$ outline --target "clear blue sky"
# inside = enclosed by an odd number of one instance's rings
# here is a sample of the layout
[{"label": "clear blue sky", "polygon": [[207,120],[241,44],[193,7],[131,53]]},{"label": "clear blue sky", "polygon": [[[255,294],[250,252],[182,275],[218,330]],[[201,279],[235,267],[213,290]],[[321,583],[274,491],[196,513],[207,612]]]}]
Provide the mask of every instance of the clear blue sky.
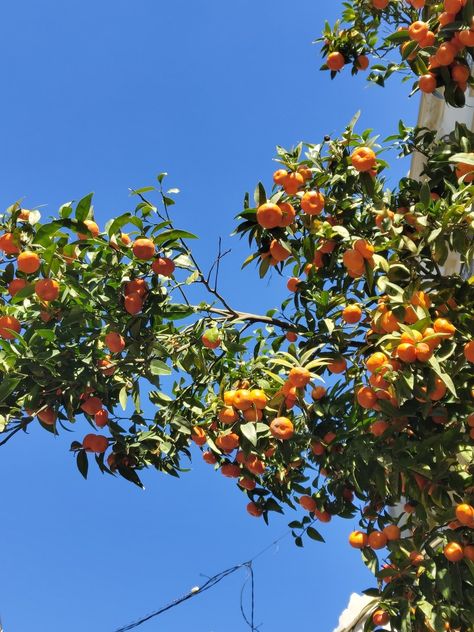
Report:
[{"label": "clear blue sky", "polygon": [[[229,238],[244,193],[261,178],[270,183],[275,144],[290,145],[300,140],[319,141],[323,134],[337,134],[359,108],[363,113],[361,126],[378,128],[383,137],[394,131],[399,117],[413,124],[418,103],[406,100],[407,88],[394,84],[388,89],[368,88],[361,78],[330,83],[328,74],[320,73],[317,47],[310,45],[326,18],[334,21],[340,3],[300,0],[296,5],[283,0],[198,1],[128,0],[25,0],[6,3],[0,9],[2,92],[0,139],[0,204],[4,207],[24,196],[26,206],[46,205],[43,211],[52,215],[60,204],[95,190],[96,215],[103,226],[108,217],[131,208],[127,188],[148,185],[161,170],[170,172],[170,184],[183,190],[175,213],[178,224],[204,236],[195,248],[205,267],[210,261],[220,234],[233,249],[223,270],[222,288],[237,307],[263,311],[279,303],[283,284],[280,279],[259,282],[253,269],[238,272],[247,253],[245,245]],[[286,530],[288,517],[274,519],[269,527],[245,514],[245,496],[197,457],[191,472],[178,481],[152,472],[144,476],[144,493],[121,480],[93,473],[87,482],[81,478],[67,449],[73,435],[57,439],[39,429],[0,450],[1,501],[0,610],[6,632],[108,632],[164,604],[200,582],[199,572],[209,575],[250,557]],[[290,537],[256,563],[256,618],[263,632],[282,632],[295,626],[319,632],[331,631],[350,594],[371,582],[358,557],[346,544],[351,522],[323,525],[327,545],[308,542],[304,550],[296,549]],[[139,629],[146,631],[240,632],[246,629],[238,606],[242,576],[233,576],[213,590]]]}]

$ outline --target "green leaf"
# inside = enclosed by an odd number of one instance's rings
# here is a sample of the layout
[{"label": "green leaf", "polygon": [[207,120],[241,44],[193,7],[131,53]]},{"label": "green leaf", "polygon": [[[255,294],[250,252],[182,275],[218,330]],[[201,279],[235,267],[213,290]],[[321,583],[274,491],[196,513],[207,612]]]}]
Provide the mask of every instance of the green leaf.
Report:
[{"label": "green leaf", "polygon": [[0,401],[5,400],[15,389],[22,380],[19,378],[10,378],[6,377],[8,378],[4,378],[0,384]]},{"label": "green leaf", "polygon": [[171,368],[162,361],[155,359],[150,362],[150,372],[154,375],[170,375],[172,372]]},{"label": "green leaf", "polygon": [[119,401],[122,408],[125,412],[127,406],[128,394],[127,387],[125,386],[120,390],[119,397]]},{"label": "green leaf", "polygon": [[84,478],[87,479],[88,471],[88,459],[86,451],[82,449],[78,451],[76,459],[76,463],[79,471]]},{"label": "green leaf", "polygon": [[194,234],[184,230],[174,229],[169,229],[171,230],[166,230],[159,234],[154,240],[158,246],[166,241],[176,241],[180,239],[194,239],[198,238]]},{"label": "green leaf", "polygon": [[325,541],[321,534],[314,528],[310,526],[310,527],[307,528],[307,533],[310,538],[316,541],[322,542],[326,542]]},{"label": "green leaf", "polygon": [[83,221],[86,219],[88,219],[91,211],[91,206],[93,195],[93,193],[90,193],[80,200],[77,205],[76,209],[75,216],[78,221]]},{"label": "green leaf", "polygon": [[240,428],[240,429],[245,438],[254,446],[258,445],[257,444],[257,434],[255,424],[251,422],[243,425]]}]

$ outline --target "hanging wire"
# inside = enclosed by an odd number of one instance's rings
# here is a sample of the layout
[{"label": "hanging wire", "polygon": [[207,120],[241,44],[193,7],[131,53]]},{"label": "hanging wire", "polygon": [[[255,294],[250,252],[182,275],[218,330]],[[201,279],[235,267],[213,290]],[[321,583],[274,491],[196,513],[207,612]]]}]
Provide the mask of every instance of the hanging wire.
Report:
[{"label": "hanging wire", "polygon": [[[115,630],[115,632],[127,632],[136,628],[154,618],[190,599],[212,588],[224,579],[245,567],[248,572],[248,576],[243,585],[240,598],[240,607],[242,615],[251,632],[258,632],[258,628],[255,625],[255,579],[253,567],[253,562],[258,558],[271,549],[277,546],[280,541],[289,535],[292,531],[287,531],[273,542],[261,550],[252,558],[248,561],[227,569],[211,577],[201,586],[197,586],[193,588],[186,594],[176,599],[159,609],[130,624]],[[250,580],[250,616],[246,615],[243,604],[243,597],[245,588]]]}]

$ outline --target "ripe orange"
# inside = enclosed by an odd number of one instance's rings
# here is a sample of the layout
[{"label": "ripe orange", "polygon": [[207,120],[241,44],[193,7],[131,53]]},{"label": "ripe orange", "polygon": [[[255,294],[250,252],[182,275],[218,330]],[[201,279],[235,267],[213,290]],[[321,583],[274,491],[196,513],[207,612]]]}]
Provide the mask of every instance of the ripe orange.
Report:
[{"label": "ripe orange", "polygon": [[290,342],[296,342],[296,341],[298,338],[297,332],[289,331],[285,334],[286,341],[287,340]]},{"label": "ripe orange", "polygon": [[35,292],[38,297],[42,300],[47,301],[53,301],[57,299],[59,295],[59,283],[53,279],[46,278],[36,281],[35,286]]},{"label": "ripe orange", "polygon": [[17,244],[17,240],[15,236],[11,233],[5,233],[0,236],[0,251],[4,252],[8,255],[17,255],[19,252],[19,248]]},{"label": "ripe orange", "polygon": [[147,238],[139,238],[135,240],[132,249],[133,253],[136,258],[142,260],[149,260],[153,258],[155,254],[155,245],[151,239]]},{"label": "ripe orange", "polygon": [[342,313],[342,317],[345,322],[350,324],[354,324],[359,322],[362,316],[362,312],[361,308],[357,305],[349,305],[344,308]]},{"label": "ripe orange", "polygon": [[347,361],[343,358],[341,357],[330,361],[328,365],[327,366],[328,370],[333,374],[338,374],[342,373],[346,370],[347,366]]},{"label": "ripe orange", "polygon": [[374,8],[382,10],[384,9],[388,6],[389,2],[389,0],[372,0],[372,4]]},{"label": "ripe orange", "polygon": [[311,379],[311,375],[309,371],[303,367],[295,367],[290,370],[288,377],[288,383],[297,388],[303,388],[309,383]]},{"label": "ripe orange", "polygon": [[416,354],[416,359],[420,362],[426,362],[430,359],[433,354],[431,347],[427,343],[422,342],[417,344],[415,348]]},{"label": "ripe orange", "polygon": [[224,453],[229,453],[238,447],[239,443],[239,436],[235,433],[227,433],[229,434],[224,434],[217,437],[215,442],[217,447]]},{"label": "ripe orange", "polygon": [[238,389],[235,393],[233,399],[233,406],[238,409],[244,411],[252,407],[253,403],[252,398],[251,391],[247,389]]},{"label": "ripe orange", "polygon": [[263,513],[263,509],[253,502],[251,502],[247,505],[246,509],[249,514],[254,517],[260,517]]},{"label": "ripe orange", "polygon": [[99,453],[103,453],[107,450],[108,444],[108,440],[106,437],[94,434],[87,434],[83,440],[82,445],[85,451],[90,452]]},{"label": "ripe orange", "polygon": [[429,26],[427,23],[420,21],[415,21],[410,25],[408,29],[408,33],[411,39],[417,41],[421,41],[425,38],[429,31]]},{"label": "ripe orange", "polygon": [[315,456],[321,456],[325,453],[326,449],[324,445],[319,441],[312,441],[311,443],[311,447],[312,451]]},{"label": "ripe orange", "polygon": [[40,267],[41,263],[40,257],[34,252],[28,251],[24,251],[19,254],[17,260],[17,264],[18,270],[22,272],[27,274],[31,274],[37,272]]},{"label": "ripe orange", "polygon": [[474,46],[474,33],[471,29],[460,30],[458,36],[460,43],[467,47],[471,47]]},{"label": "ripe orange", "polygon": [[240,476],[240,468],[237,464],[227,463],[222,465],[221,470],[222,475],[228,478],[239,478]]},{"label": "ripe orange", "polygon": [[82,233],[78,233],[78,239],[82,240],[86,240],[90,238],[96,238],[99,234],[99,228],[95,221],[89,220],[84,220],[83,222],[91,233],[91,235]]},{"label": "ripe orange", "polygon": [[343,253],[343,263],[347,269],[361,270],[359,269],[365,270],[364,262],[364,258],[360,252],[354,249],[349,249]]},{"label": "ripe orange", "polygon": [[357,69],[363,71],[367,70],[367,69],[369,65],[369,60],[367,56],[362,54],[357,57],[356,62],[355,64]]},{"label": "ripe orange", "polygon": [[47,406],[37,414],[38,419],[46,425],[53,425],[56,421],[57,417],[57,413],[51,407]]},{"label": "ripe orange", "polygon": [[262,411],[256,408],[253,407],[246,410],[242,413],[245,420],[246,421],[251,422],[255,422],[259,421],[263,418],[263,414]]},{"label": "ripe orange", "polygon": [[226,407],[221,409],[218,414],[218,418],[221,423],[225,425],[231,425],[236,422],[239,418],[238,413],[233,409],[235,408],[231,407]]},{"label": "ripe orange", "polygon": [[366,386],[362,386],[357,392],[357,400],[360,406],[367,409],[372,409],[377,403],[377,397],[375,391],[371,388]]},{"label": "ripe orange", "polygon": [[373,622],[375,626],[382,626],[386,625],[389,621],[390,619],[390,615],[385,611],[381,609],[378,609],[373,613],[372,618],[372,622]]},{"label": "ripe orange", "polygon": [[387,525],[383,530],[383,532],[387,538],[388,541],[394,541],[399,540],[401,535],[401,531],[399,527],[396,525]]},{"label": "ripe orange", "polygon": [[409,331],[411,332],[402,332],[400,338],[400,342],[404,342],[412,344],[414,344],[418,342],[422,342],[423,336],[419,331],[413,329]]},{"label": "ripe orange", "polygon": [[420,48],[425,48],[434,46],[436,41],[436,36],[434,32],[429,30],[425,37],[421,40],[418,43]]},{"label": "ripe orange", "polygon": [[464,525],[468,525],[474,522],[474,507],[466,503],[462,503],[456,507],[455,513],[457,519],[460,523]]},{"label": "ripe orange", "polygon": [[359,239],[354,243],[353,248],[365,259],[370,260],[374,254],[375,250],[372,244],[363,239]]},{"label": "ripe orange", "polygon": [[124,305],[125,309],[129,314],[133,315],[138,314],[142,310],[143,306],[143,300],[141,296],[137,292],[133,292],[125,296],[124,301]]},{"label": "ripe orange", "polygon": [[474,413],[471,413],[467,418],[466,423],[467,421],[467,425],[471,428],[474,428]]},{"label": "ripe orange", "polygon": [[406,363],[412,363],[417,360],[417,356],[415,347],[412,343],[404,342],[397,346],[396,351],[397,357],[401,360]]},{"label": "ripe orange", "polygon": [[474,363],[474,340],[472,340],[467,343],[464,346],[463,352],[465,357],[468,362],[473,363]]},{"label": "ripe orange", "polygon": [[463,549],[464,558],[472,562],[474,562],[474,545],[465,545]]},{"label": "ripe orange", "polygon": [[108,411],[105,409],[100,409],[94,416],[94,420],[96,425],[101,428],[106,426],[108,422],[109,416]]},{"label": "ripe orange", "polygon": [[359,172],[367,172],[371,170],[375,167],[376,163],[376,156],[374,152],[371,148],[364,146],[355,149],[351,156],[351,163],[354,168]]},{"label": "ripe orange", "polygon": [[288,440],[293,436],[294,432],[294,428],[293,424],[289,418],[283,417],[278,417],[273,420],[270,425],[270,431],[273,437],[282,440]]},{"label": "ripe orange", "polygon": [[120,353],[124,349],[126,344],[123,336],[116,332],[109,332],[104,339],[105,344],[112,353]]},{"label": "ripe orange", "polygon": [[278,263],[283,261],[289,258],[292,254],[290,250],[278,241],[279,240],[273,239],[270,245],[270,254],[274,260],[274,261]]},{"label": "ripe orange", "polygon": [[370,432],[376,437],[380,437],[388,430],[389,426],[389,425],[386,421],[382,420],[378,420],[374,422],[373,422],[370,427]]},{"label": "ripe orange", "polygon": [[265,393],[262,389],[252,389],[250,392],[250,398],[252,403],[257,409],[262,410],[266,407],[268,399]]},{"label": "ripe orange", "polygon": [[106,357],[97,361],[97,365],[100,371],[106,376],[110,376],[114,374],[116,370],[116,369],[115,365],[111,362],[110,361],[110,356],[106,356]]},{"label": "ripe orange", "polygon": [[316,510],[317,506],[317,505],[314,499],[310,496],[305,495],[300,497],[298,501],[301,506],[306,510],[310,512],[314,512]]},{"label": "ripe orange", "polygon": [[456,542],[449,542],[444,548],[443,552],[445,557],[448,561],[456,563],[462,560],[464,556],[463,548]]},{"label": "ripe orange", "polygon": [[211,349],[217,349],[221,343],[219,336],[218,331],[214,329],[206,330],[201,337],[201,341],[204,347]]},{"label": "ripe orange", "polygon": [[266,229],[272,229],[280,226],[283,219],[283,213],[281,209],[278,205],[270,203],[266,203],[258,207],[256,216],[258,224]]},{"label": "ripe orange", "polygon": [[382,315],[380,322],[382,329],[387,333],[392,333],[399,330],[399,322],[397,318],[391,310],[389,310]]},{"label": "ripe orange", "polygon": [[323,440],[327,445],[328,445],[334,442],[334,441],[337,437],[337,436],[334,432],[330,431],[329,431],[324,435]]},{"label": "ripe orange", "polygon": [[323,398],[326,394],[326,388],[321,386],[317,386],[313,388],[311,392],[311,396],[313,400],[317,401]]},{"label": "ripe orange", "polygon": [[[458,50],[456,48],[451,42],[443,42],[439,47],[435,55],[435,60],[442,66],[448,66],[453,62]],[[459,40],[465,45],[466,45],[463,39],[470,40],[471,36],[470,31],[464,31],[459,34]],[[466,33],[466,37],[464,39],[461,33]]]},{"label": "ripe orange", "polygon": [[102,409],[102,402],[100,398],[95,396],[89,396],[82,402],[81,407],[82,411],[92,416],[94,415]]},{"label": "ripe orange", "polygon": [[16,295],[16,294],[27,286],[27,282],[25,279],[17,278],[11,281],[8,285],[8,292],[12,298]]},{"label": "ripe orange", "polygon": [[244,477],[243,477],[241,478],[240,478],[238,483],[240,487],[248,491],[252,491],[254,490],[256,486],[256,482],[252,479]]},{"label": "ripe orange", "polygon": [[274,183],[279,185],[283,184],[285,180],[288,175],[288,172],[284,169],[279,169],[275,171],[273,175],[273,179]]},{"label": "ripe orange", "polygon": [[259,476],[263,474],[265,470],[265,464],[255,455],[250,455],[249,457],[245,458],[243,464],[246,469],[255,476]]},{"label": "ripe orange", "polygon": [[376,550],[381,549],[385,547],[387,543],[387,537],[384,533],[380,531],[374,530],[368,536],[368,544],[372,549]]},{"label": "ripe orange", "polygon": [[336,72],[342,69],[345,64],[345,60],[343,55],[339,52],[333,52],[328,55],[326,60],[326,64],[330,70]]},{"label": "ripe orange", "polygon": [[437,78],[433,73],[429,72],[421,76],[418,82],[418,86],[421,92],[428,94],[432,93],[436,90],[437,84]]},{"label": "ripe orange", "polygon": [[424,561],[424,555],[419,552],[415,550],[410,552],[409,557],[410,560],[413,566],[420,566]]},{"label": "ripe orange", "polygon": [[285,191],[288,195],[295,195],[298,191],[304,184],[305,180],[301,174],[296,172],[288,173],[283,183],[283,187]]},{"label": "ripe orange", "polygon": [[366,361],[366,366],[368,370],[372,373],[376,372],[384,366],[388,364],[388,357],[384,353],[380,352],[374,352]]},{"label": "ripe orange", "polygon": [[148,285],[144,279],[140,278],[135,278],[125,283],[124,290],[125,295],[129,295],[133,293],[137,293],[140,297],[144,297],[148,291]]},{"label": "ripe orange", "polygon": [[332,517],[330,513],[326,511],[321,511],[317,509],[314,510],[315,517],[319,520],[324,523],[327,523],[331,521]]},{"label": "ripe orange", "polygon": [[298,290],[298,286],[301,282],[301,280],[297,277],[292,277],[288,280],[287,285],[287,289],[291,292],[297,292]]},{"label": "ripe orange", "polygon": [[454,336],[456,329],[452,323],[448,320],[444,318],[437,318],[433,324],[433,328],[436,333],[446,334],[446,337],[450,338]]},{"label": "ripe orange", "polygon": [[311,215],[319,215],[323,211],[325,202],[325,197],[321,192],[313,190],[314,191],[309,191],[304,194],[301,200],[301,208],[306,214]]},{"label": "ripe orange", "polygon": [[349,543],[351,547],[358,549],[362,549],[368,545],[368,537],[364,532],[356,530],[352,532],[349,536]]},{"label": "ripe orange", "polygon": [[217,458],[216,457],[212,452],[208,451],[204,452],[203,453],[203,460],[208,464],[214,464],[217,462]]},{"label": "ripe orange", "polygon": [[291,225],[294,221],[296,216],[296,212],[294,208],[290,203],[286,202],[281,202],[277,204],[280,209],[282,214],[282,218],[280,222],[279,227],[287,227]]},{"label": "ripe orange", "polygon": [[456,63],[451,69],[451,73],[452,79],[456,82],[460,82],[462,83],[468,80],[470,76],[470,72],[469,67],[465,65],[460,63]]},{"label": "ripe orange", "polygon": [[167,277],[171,277],[175,270],[175,265],[174,261],[168,258],[164,257],[159,257],[153,261],[152,266],[152,270],[155,274]]},{"label": "ripe orange", "polygon": [[461,10],[466,3],[466,1],[464,0],[444,0],[444,10],[455,15]]}]

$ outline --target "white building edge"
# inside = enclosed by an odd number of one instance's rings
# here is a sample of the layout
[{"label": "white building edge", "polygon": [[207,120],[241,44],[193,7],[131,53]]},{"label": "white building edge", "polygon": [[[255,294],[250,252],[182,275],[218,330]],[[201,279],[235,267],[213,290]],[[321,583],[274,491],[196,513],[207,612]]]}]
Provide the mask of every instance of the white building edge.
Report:
[{"label": "white building edge", "polygon": [[[474,130],[474,96],[471,88],[466,94],[466,105],[462,108],[454,108],[446,104],[443,98],[424,94],[421,100],[417,126],[437,130],[439,138],[449,134],[454,130],[456,123],[464,123],[469,129]],[[377,599],[363,595],[352,593],[347,607],[340,616],[338,625],[333,632],[362,632],[367,619],[377,603]],[[424,166],[423,156],[416,153],[413,157],[410,172],[410,177],[419,179]],[[447,274],[459,272],[460,262],[457,255],[449,256],[443,268]],[[390,624],[380,629],[390,630]]]}]

